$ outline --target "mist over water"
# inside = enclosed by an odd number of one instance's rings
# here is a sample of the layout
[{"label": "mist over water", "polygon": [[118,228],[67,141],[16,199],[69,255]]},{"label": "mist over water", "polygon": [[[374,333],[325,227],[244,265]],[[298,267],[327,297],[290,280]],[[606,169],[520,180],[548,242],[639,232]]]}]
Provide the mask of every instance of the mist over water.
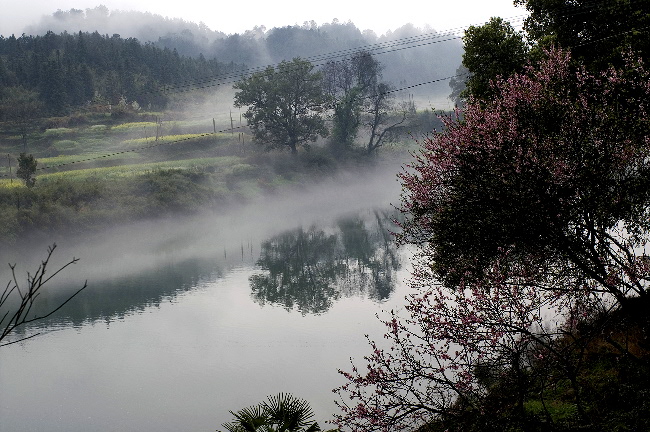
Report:
[{"label": "mist over water", "polygon": [[350,357],[360,358],[367,353],[364,333],[379,337],[383,329],[374,314],[402,306],[407,251],[396,249],[379,228],[390,228],[391,204],[398,204],[400,187],[396,178],[397,166],[392,164],[362,175],[344,174],[333,180],[282,195],[273,195],[229,211],[112,228],[88,238],[61,242],[55,254],[60,262],[73,255],[82,260],[53,281],[45,301],[54,303],[87,279],[90,287],[51,320],[26,330],[26,334],[42,330],[44,335],[0,349],[0,416],[8,430],[92,431],[119,430],[214,430],[230,418],[229,411],[257,403],[274,393],[290,392],[311,402],[321,426],[336,410],[331,389],[342,383],[336,369],[347,369]]}]

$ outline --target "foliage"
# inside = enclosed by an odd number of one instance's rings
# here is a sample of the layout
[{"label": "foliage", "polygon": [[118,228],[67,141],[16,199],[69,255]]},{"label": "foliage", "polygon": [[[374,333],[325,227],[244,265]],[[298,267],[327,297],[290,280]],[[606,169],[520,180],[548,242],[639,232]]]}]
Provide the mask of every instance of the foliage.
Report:
[{"label": "foliage", "polygon": [[650,45],[647,33],[650,22],[650,5],[647,1],[618,0],[515,0],[515,4],[524,6],[529,13],[524,26],[529,39],[544,47],[552,45],[571,50],[574,58],[591,70],[606,69],[611,63],[621,68],[624,64],[620,57],[620,51],[632,50],[645,59],[649,53]]},{"label": "foliage", "polygon": [[266,401],[254,406],[244,408],[236,412],[230,412],[235,417],[234,421],[222,425],[228,432],[254,432],[258,431],[273,432],[316,432],[321,430],[317,422],[312,421],[313,413],[307,401],[297,398],[290,394],[281,393],[276,396],[269,396]]},{"label": "foliage", "polygon": [[0,347],[21,341],[38,335],[38,333],[9,342],[2,343],[9,336],[13,334],[21,327],[30,323],[47,318],[59,310],[87,287],[87,282],[59,305],[40,313],[35,311],[38,298],[44,293],[44,285],[70,265],[75,263],[79,260],[74,258],[51,274],[47,274],[48,264],[57,245],[54,245],[48,248],[47,256],[33,274],[27,273],[27,285],[25,286],[18,282],[15,265],[10,265],[12,278],[0,295]]},{"label": "foliage", "polygon": [[375,212],[376,226],[370,226],[367,220],[357,217],[344,218],[336,222],[337,226],[329,233],[313,227],[308,230],[301,228],[278,235],[262,243],[258,264],[263,272],[252,275],[249,279],[253,298],[261,304],[271,303],[282,306],[289,310],[296,309],[302,313],[326,313],[334,301],[351,293],[363,293],[373,300],[384,301],[394,290],[394,272],[401,267],[395,245],[383,224],[389,217]]},{"label": "foliage", "polygon": [[381,76],[382,66],[369,52],[361,51],[348,58],[337,61],[329,61],[323,68],[325,93],[329,95],[331,103],[333,126],[330,141],[334,153],[339,155],[343,152],[352,148],[361,122],[361,113],[368,97],[375,94],[376,98],[385,99],[386,93],[376,91]]},{"label": "foliage", "polygon": [[324,97],[321,85],[321,74],[313,71],[313,65],[308,61],[296,58],[292,62],[282,61],[277,68],[270,66],[263,71],[255,73],[235,84],[234,88],[238,91],[235,96],[235,107],[248,106],[244,116],[248,121],[256,141],[270,148],[280,148],[287,147],[295,154],[298,147],[305,146],[327,133],[322,116]]},{"label": "foliage", "polygon": [[500,77],[506,78],[516,72],[520,72],[525,65],[528,51],[522,35],[515,31],[512,26],[501,18],[492,17],[490,21],[481,26],[471,26],[466,30],[463,38],[464,46],[464,53],[461,65],[469,71],[469,75],[465,82],[466,88],[460,93],[461,97],[466,99],[470,96],[480,99],[489,99],[493,93],[493,88],[490,84],[491,81]]},{"label": "foliage", "polygon": [[[650,130],[647,120],[650,91],[650,74],[635,56],[625,56],[626,68],[594,73],[571,65],[570,53],[551,49],[539,63],[507,79],[496,80],[494,100],[469,99],[462,118],[446,118],[446,130],[424,140],[421,153],[401,176],[404,185],[403,210],[407,217],[399,240],[418,246],[411,283],[417,292],[408,298],[406,319],[395,312],[386,320],[388,348],[372,340],[365,371],[353,364],[351,372],[342,372],[349,382],[336,390],[342,396],[337,424],[355,430],[402,430],[428,424],[432,430],[606,430],[613,415],[627,428],[648,424],[647,416],[626,404],[604,404],[597,399],[607,391],[593,365],[609,355],[623,361],[638,378],[650,369],[646,335],[630,342],[648,330],[647,306],[650,259],[644,249],[650,242],[648,220],[650,201]],[[611,379],[611,385],[626,395],[647,391],[646,382],[621,373]],[[610,325],[615,312],[625,317],[640,316],[640,330]],[[609,354],[587,355],[602,345]],[[549,399],[573,407],[548,404]],[[613,414],[593,415],[600,410]]]},{"label": "foliage", "polygon": [[451,92],[447,99],[452,101],[456,107],[462,107],[464,102],[463,101],[462,93],[466,88],[466,81],[469,75],[469,72],[465,66],[461,63],[456,70],[454,76],[450,78],[449,85]]},{"label": "foliage", "polygon": [[[88,104],[97,106],[106,111],[111,103],[117,105],[117,116],[133,111],[135,101],[140,106],[164,107],[169,99],[161,90],[162,86],[175,84],[181,81],[194,80],[236,70],[236,66],[221,63],[215,60],[195,59],[181,56],[173,50],[160,48],[150,43],[144,44],[133,38],[124,39],[116,35],[111,36],[85,32],[55,34],[49,31],[41,36],[0,37],[0,87],[8,86],[4,100],[19,100],[21,108],[15,116],[21,117],[28,106],[31,110],[29,118],[35,118],[38,110],[43,109],[53,114],[64,114],[70,107],[78,108]],[[129,107],[119,104],[125,97],[129,99]],[[0,99],[0,119],[4,114],[2,99]]]},{"label": "foliage", "polygon": [[37,165],[37,161],[32,154],[21,153],[18,159],[18,168],[16,173],[17,177],[23,180],[28,188],[34,187],[36,180],[34,177],[36,170]]},{"label": "foliage", "polygon": [[3,87],[0,84],[0,121],[13,121],[19,123],[22,127],[26,127],[25,123],[38,116],[44,106],[38,98],[39,94],[35,91],[27,89],[21,86]]},{"label": "foliage", "polygon": [[474,102],[465,109],[462,123],[448,119],[447,130],[424,143],[425,150],[413,165],[414,173],[404,173],[405,209],[412,217],[406,226],[404,240],[420,244],[427,242],[435,272],[450,286],[456,286],[463,280],[480,279],[493,260],[507,251],[512,260],[537,264],[540,259],[577,270],[594,279],[619,301],[631,294],[644,295],[644,288],[628,276],[644,269],[638,257],[627,253],[642,240],[647,228],[649,128],[645,118],[650,88],[648,73],[637,60],[630,58],[625,71],[611,69],[601,74],[591,74],[580,68],[573,69],[567,52],[552,51],[539,67],[496,84],[501,95],[485,108]]}]

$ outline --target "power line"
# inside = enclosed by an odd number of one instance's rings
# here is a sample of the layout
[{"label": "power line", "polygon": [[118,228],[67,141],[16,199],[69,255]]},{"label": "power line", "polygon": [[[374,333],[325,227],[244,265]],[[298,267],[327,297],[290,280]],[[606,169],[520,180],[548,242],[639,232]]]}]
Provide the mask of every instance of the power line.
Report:
[{"label": "power line", "polygon": [[[486,23],[480,23],[417,35],[379,43],[364,45],[309,57],[304,59],[318,65],[329,60],[345,57],[362,51],[366,51],[372,54],[382,54],[412,48],[408,47],[392,50],[385,50],[389,48],[416,43],[413,48],[446,41],[457,40],[463,37],[457,34],[472,26],[481,25]],[[171,84],[169,89],[166,85],[163,91],[166,95],[170,91],[174,93],[190,91],[187,87],[203,84],[218,80],[229,80],[235,78],[239,79],[249,74],[261,71],[269,67],[277,67],[278,63],[253,68],[249,68],[239,73],[201,78],[201,80],[181,82],[177,84]],[[601,9],[605,9],[612,6],[594,0],[578,5],[565,5],[561,8],[568,12],[558,16],[565,18],[574,17]],[[529,14],[523,14],[503,19],[522,31]],[[218,86],[224,84],[232,83],[234,81],[229,81],[195,87],[200,89]],[[645,0],[629,0],[629,3],[637,3]],[[444,37],[448,38],[440,41],[433,40]],[[425,44],[419,42],[431,41]]]},{"label": "power line", "polygon": [[[453,36],[446,39],[436,41],[429,39],[434,39],[452,35],[456,29],[452,29],[442,33],[437,32],[426,35],[422,35],[399,39],[390,43],[374,44],[366,46],[373,47],[374,54],[380,54],[414,48],[461,38],[461,36]],[[93,161],[122,154],[140,151],[158,147],[162,145],[170,145],[234,130],[244,128],[244,126],[240,126],[196,135],[172,141],[163,141],[154,144],[107,154],[65,163],[38,168],[38,170],[43,170],[55,168]],[[394,93],[425,85],[436,83],[467,75],[465,73],[406,86],[387,91],[381,94]],[[323,55],[313,56],[312,59],[325,62],[335,58],[347,56],[351,53],[357,53],[363,49],[347,49]],[[632,30],[581,44],[580,46],[586,45],[633,31],[645,31],[648,27]],[[218,86],[226,83],[217,83],[180,91],[190,91]],[[589,12],[586,10],[564,15],[566,17]],[[415,42],[423,42],[416,45],[408,46],[399,46]],[[523,16],[514,17],[523,21]],[[595,0],[589,4],[596,4]],[[1,177],[7,177],[7,174],[0,176]],[[638,0],[631,0],[632,3]],[[262,70],[262,67],[256,69]],[[239,76],[245,76],[244,73]],[[383,49],[386,51],[378,51]]]},{"label": "power line", "polygon": [[[37,168],[38,171],[62,167],[94,161],[123,154],[136,152],[150,149],[164,145],[171,145],[189,141],[214,135],[221,133],[229,132],[246,128],[248,126],[239,126],[211,132],[207,132],[176,140],[170,141],[163,141],[148,145],[136,148],[119,151],[103,155],[95,156],[69,162]],[[379,94],[388,94],[406,90],[421,86],[444,81],[457,77],[462,76],[467,74],[459,74],[453,76],[431,80],[429,81],[390,90]],[[9,174],[2,174],[0,177],[7,177]]]},{"label": "power line", "polygon": [[[364,51],[377,55],[444,42],[461,39],[463,36],[457,34],[472,26],[486,24],[480,23],[417,35],[373,44],[369,44],[318,55],[308,57],[304,59],[319,66],[329,61],[358,53]],[[211,88],[233,83],[250,74],[262,71],[269,67],[277,67],[279,63],[244,69],[243,71],[205,77],[197,79],[162,85],[159,89],[134,92],[134,96],[154,93],[169,94],[183,93],[202,89]],[[565,5],[561,8],[568,12],[558,16],[565,18],[569,18],[593,12],[595,10],[604,9],[611,7],[595,0],[578,5]],[[516,29],[523,30],[528,14],[503,18]],[[630,0],[630,3],[637,3],[643,0]],[[435,39],[447,38],[442,40]]]}]

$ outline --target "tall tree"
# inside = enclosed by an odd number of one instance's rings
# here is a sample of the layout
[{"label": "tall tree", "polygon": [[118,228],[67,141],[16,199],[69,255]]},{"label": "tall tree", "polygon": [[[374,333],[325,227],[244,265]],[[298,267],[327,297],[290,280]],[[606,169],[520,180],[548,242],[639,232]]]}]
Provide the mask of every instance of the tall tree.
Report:
[{"label": "tall tree", "polygon": [[306,147],[320,136],[326,136],[327,132],[322,114],[325,100],[321,80],[321,73],[313,71],[314,67],[309,61],[297,58],[290,61],[282,61],[277,68],[270,66],[263,71],[255,73],[235,84],[233,89],[237,90],[235,97],[235,107],[248,107],[244,115],[253,133],[255,141],[270,148],[289,148],[294,155],[299,147]]},{"label": "tall tree", "polygon": [[361,122],[361,114],[367,97],[371,95],[379,83],[382,68],[379,62],[369,53],[365,51],[361,51],[348,58],[340,61],[330,61],[324,67],[324,86],[326,93],[330,96],[331,106],[333,113],[333,127],[330,139],[331,146],[335,153],[340,154],[353,147]]},{"label": "tall tree", "polygon": [[574,57],[589,68],[603,69],[614,63],[618,67],[623,65],[619,53],[624,50],[632,50],[645,59],[650,52],[650,39],[647,34],[650,23],[650,3],[646,1],[628,0],[516,0],[514,4],[524,6],[529,13],[524,26],[529,39],[542,46],[548,47],[552,44],[567,49],[571,49]]},{"label": "tall tree", "polygon": [[[593,325],[593,335],[605,332],[595,318],[599,313],[608,323],[613,308],[647,330],[650,287],[650,258],[646,250],[650,240],[650,124],[647,120],[650,100],[650,73],[638,58],[626,56],[624,68],[595,73],[574,65],[568,52],[553,49],[535,66],[496,82],[494,100],[470,100],[461,118],[448,118],[445,130],[425,140],[421,153],[401,176],[404,185],[403,210],[406,216],[400,240],[418,247],[411,283],[418,291],[409,298],[406,319],[394,313],[386,320],[388,348],[372,341],[366,367],[343,373],[349,381],[338,390],[343,396],[338,424],[357,430],[397,430],[433,421],[457,420],[468,412],[486,423],[467,423],[453,430],[606,430],[608,417],[594,409],[591,383],[580,374],[585,364],[586,324]],[[544,404],[544,392],[559,385],[572,387],[567,399],[576,415],[558,425],[547,410],[544,417],[526,416],[526,400]],[[649,371],[646,341],[630,349],[630,335],[620,326],[618,335],[600,341],[626,360],[638,378]],[[626,414],[621,424],[630,429],[646,429],[650,419],[633,404],[614,404],[598,408]],[[622,373],[610,382],[617,390],[637,385]],[[496,395],[490,373],[508,387],[508,394]],[[535,363],[554,369],[538,379],[531,375]],[[503,397],[499,412],[489,405],[490,397]],[[647,393],[647,381],[641,380],[639,390]]]},{"label": "tall tree", "polygon": [[514,30],[512,26],[501,18],[493,17],[489,22],[481,26],[470,26],[465,32],[463,39],[465,50],[462,59],[462,64],[469,72],[469,76],[466,81],[466,88],[460,95],[465,98],[472,96],[481,99],[489,99],[493,94],[490,82],[500,77],[507,77],[516,72],[520,72],[526,63],[528,49],[522,35]]}]

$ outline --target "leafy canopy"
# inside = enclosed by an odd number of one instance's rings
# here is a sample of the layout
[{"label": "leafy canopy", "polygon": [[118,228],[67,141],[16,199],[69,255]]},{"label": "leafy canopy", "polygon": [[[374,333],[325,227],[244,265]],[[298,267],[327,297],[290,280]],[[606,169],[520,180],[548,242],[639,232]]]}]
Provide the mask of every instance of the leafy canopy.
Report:
[{"label": "leafy canopy", "polygon": [[466,87],[460,96],[464,98],[471,96],[482,99],[487,99],[494,94],[490,81],[500,76],[507,77],[516,72],[522,72],[528,53],[528,48],[521,34],[515,31],[512,26],[501,18],[493,17],[489,22],[481,26],[470,26],[465,32],[463,39],[465,49],[463,55],[462,64],[470,73],[465,83]]},{"label": "leafy canopy", "polygon": [[404,241],[426,245],[435,272],[449,286],[456,286],[464,280],[479,279],[495,258],[505,251],[511,251],[510,259],[533,263],[550,260],[558,264],[575,266],[591,278],[595,278],[620,301],[631,291],[641,295],[646,291],[638,286],[605,284],[610,270],[604,263],[611,261],[618,267],[614,249],[620,249],[610,231],[624,226],[628,233],[640,235],[648,228],[647,215],[650,196],[650,127],[646,118],[650,93],[650,76],[639,60],[628,57],[626,69],[593,74],[583,68],[571,66],[568,52],[555,50],[537,67],[496,83],[497,97],[485,107],[471,99],[461,121],[447,120],[447,130],[425,141],[423,151],[409,172],[402,174],[404,188],[404,211],[411,216],[405,227]]},{"label": "leafy canopy", "polygon": [[37,165],[37,161],[32,154],[21,153],[18,159],[18,163],[17,176],[24,181],[26,186],[29,188],[34,187],[36,180],[34,177],[36,171]]},{"label": "leafy canopy", "polygon": [[[567,50],[545,50],[543,58],[520,73],[494,82],[494,97],[488,101],[470,98],[462,116],[446,118],[446,129],[422,141],[420,154],[401,174],[403,186],[402,209],[407,219],[402,225],[401,242],[418,246],[410,282],[415,292],[407,298],[406,317],[395,311],[385,320],[387,347],[370,340],[372,351],[363,367],[341,372],[348,381],[335,391],[341,396],[337,425],[357,431],[382,431],[412,429],[425,424],[433,430],[607,430],[610,417],[625,412],[627,425],[648,425],[647,414],[631,402],[604,404],[596,400],[610,389],[594,391],[584,353],[590,344],[599,344],[641,377],[648,373],[647,352],[629,349],[630,333],[607,328],[612,309],[646,319],[650,279],[650,217],[650,106],[650,75],[641,60],[629,54],[621,59],[625,66],[594,73],[574,64]],[[560,399],[574,414],[557,418],[544,401],[564,387]],[[634,383],[621,374],[611,378],[608,385],[632,396]],[[543,406],[541,416],[530,413],[530,403]],[[586,319],[594,320],[590,330],[585,330]]]},{"label": "leafy canopy", "polygon": [[284,61],[275,68],[271,66],[240,81],[233,86],[237,91],[235,98],[235,106],[240,107],[246,106],[247,110],[244,114],[252,131],[255,141],[270,148],[281,148],[288,147],[294,154],[300,146],[306,147],[320,136],[327,136],[327,131],[322,115],[325,99],[319,72],[313,72],[313,66],[309,61],[296,58],[290,62]]}]

